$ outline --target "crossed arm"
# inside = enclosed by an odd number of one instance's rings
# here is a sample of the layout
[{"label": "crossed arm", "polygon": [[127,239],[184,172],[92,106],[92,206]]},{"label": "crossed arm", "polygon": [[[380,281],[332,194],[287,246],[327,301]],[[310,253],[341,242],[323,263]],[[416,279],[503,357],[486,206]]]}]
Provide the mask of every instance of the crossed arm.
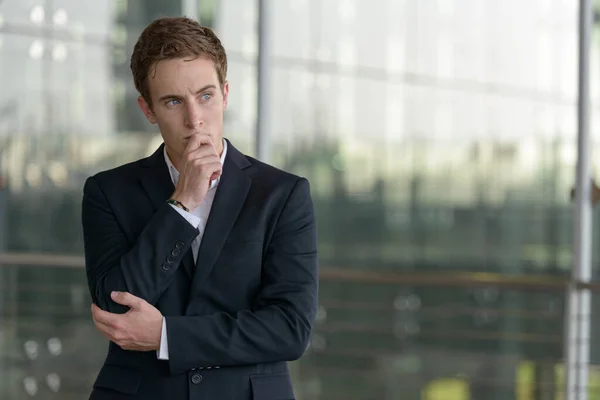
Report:
[{"label": "crossed arm", "polygon": [[[223,366],[294,360],[302,355],[308,343],[316,311],[318,287],[315,221],[308,181],[301,178],[294,185],[280,214],[271,240],[263,260],[263,277],[260,291],[252,308],[232,315],[224,312],[201,316],[166,317],[169,342],[169,365],[172,373],[180,373],[199,366]],[[91,177],[85,185],[82,215],[86,256],[86,269],[93,302],[92,311],[96,325],[103,334],[126,350],[148,351],[159,349],[162,314],[153,306],[169,284],[178,261],[166,272],[161,266],[175,244],[180,244],[182,255],[188,250],[198,231],[168,205],[158,210],[132,245],[128,242],[97,182]],[[113,291],[120,292],[111,297]]]}]

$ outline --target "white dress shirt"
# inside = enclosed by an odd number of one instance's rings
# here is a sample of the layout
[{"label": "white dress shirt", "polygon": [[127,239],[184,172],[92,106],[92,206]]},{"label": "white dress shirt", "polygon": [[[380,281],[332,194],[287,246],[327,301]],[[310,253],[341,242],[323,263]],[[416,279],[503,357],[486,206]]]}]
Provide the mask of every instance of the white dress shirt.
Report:
[{"label": "white dress shirt", "polygon": [[[220,181],[220,177],[211,183],[205,199],[199,207],[188,212],[178,207],[170,205],[179,213],[193,226],[199,230],[199,234],[194,240],[191,245],[194,263],[196,263],[200,245],[215,195],[217,187]],[[163,318],[160,348],[157,352],[158,358],[162,360],[168,360],[169,358],[166,322],[165,316]],[[164,151],[164,157],[174,186],[178,184],[179,173],[172,163],[168,155],[165,146]],[[227,141],[223,139],[223,151],[220,158],[221,163],[223,166],[227,151]]]}]

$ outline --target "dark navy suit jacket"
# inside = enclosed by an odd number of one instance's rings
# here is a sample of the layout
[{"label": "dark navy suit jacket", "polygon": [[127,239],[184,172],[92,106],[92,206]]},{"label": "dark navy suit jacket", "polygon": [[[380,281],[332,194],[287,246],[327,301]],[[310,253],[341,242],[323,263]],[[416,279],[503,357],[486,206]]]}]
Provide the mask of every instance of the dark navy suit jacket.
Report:
[{"label": "dark navy suit jacket", "polygon": [[287,400],[294,398],[287,362],[300,358],[308,345],[317,307],[318,285],[316,230],[313,207],[308,180],[282,171],[244,155],[229,143],[221,177],[195,264],[190,245],[199,232],[165,201],[172,195],[174,188],[163,155],[163,144],[152,156],[90,177],[84,185],[82,216],[87,278],[92,299],[101,309],[122,314],[128,309],[110,300],[111,291],[127,291],[157,307],[166,318],[169,360],[159,360],[155,351],[145,352],[127,351],[110,341],[107,357],[96,380],[90,398],[94,400],[117,399]]}]

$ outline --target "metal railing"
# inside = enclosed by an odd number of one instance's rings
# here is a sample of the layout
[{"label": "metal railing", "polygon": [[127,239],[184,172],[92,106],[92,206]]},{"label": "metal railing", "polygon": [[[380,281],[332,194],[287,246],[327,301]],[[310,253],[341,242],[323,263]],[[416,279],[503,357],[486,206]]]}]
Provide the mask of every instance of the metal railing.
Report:
[{"label": "metal railing", "polygon": [[[540,276],[530,277],[504,276],[492,273],[437,273],[398,272],[350,269],[337,266],[322,266],[320,274],[320,305],[311,345],[302,360],[291,364],[299,399],[380,399],[413,398],[454,400],[515,398],[521,400],[559,399],[564,385],[564,318],[567,288],[571,285],[588,288],[594,293],[600,292],[600,283],[582,284],[561,278]],[[93,380],[105,356],[106,340],[94,329],[89,312],[90,301],[85,277],[83,257],[49,254],[1,253],[0,258],[0,313],[4,322],[0,328],[0,398],[20,399],[35,398],[68,400],[82,398],[89,394]],[[600,397],[600,372],[593,364],[590,368],[589,398]],[[592,363],[600,362],[600,347],[592,343]]]}]

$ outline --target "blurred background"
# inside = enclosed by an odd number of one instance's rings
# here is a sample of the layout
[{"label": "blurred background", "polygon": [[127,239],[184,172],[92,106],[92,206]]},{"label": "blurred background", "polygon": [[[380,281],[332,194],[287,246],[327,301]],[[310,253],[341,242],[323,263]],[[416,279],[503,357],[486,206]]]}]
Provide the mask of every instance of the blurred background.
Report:
[{"label": "blurred background", "polygon": [[[265,0],[266,18],[260,19],[258,0],[0,0],[0,399],[86,399],[107,351],[107,342],[93,327],[83,261],[80,207],[84,179],[93,173],[150,155],[162,141],[159,134],[138,109],[128,61],[134,44],[144,27],[158,16],[187,15],[216,30],[228,51],[231,94],[224,133],[240,150],[310,179],[318,220],[321,277],[319,314],[311,345],[302,359],[291,364],[298,399],[564,400],[566,298],[572,263],[574,207],[568,194],[575,181],[577,117],[577,0]],[[591,58],[591,137],[595,148],[600,142],[600,29],[593,28]],[[600,345],[598,320],[592,318],[588,392],[590,399],[600,399]],[[592,312],[600,307],[600,285],[592,284]],[[598,246],[593,246],[593,279],[599,278]],[[266,88],[259,127],[259,84]],[[593,237],[600,241],[600,222],[594,214]],[[260,42],[269,49],[266,59],[257,57]],[[258,65],[264,66],[268,80],[260,82]]]}]

